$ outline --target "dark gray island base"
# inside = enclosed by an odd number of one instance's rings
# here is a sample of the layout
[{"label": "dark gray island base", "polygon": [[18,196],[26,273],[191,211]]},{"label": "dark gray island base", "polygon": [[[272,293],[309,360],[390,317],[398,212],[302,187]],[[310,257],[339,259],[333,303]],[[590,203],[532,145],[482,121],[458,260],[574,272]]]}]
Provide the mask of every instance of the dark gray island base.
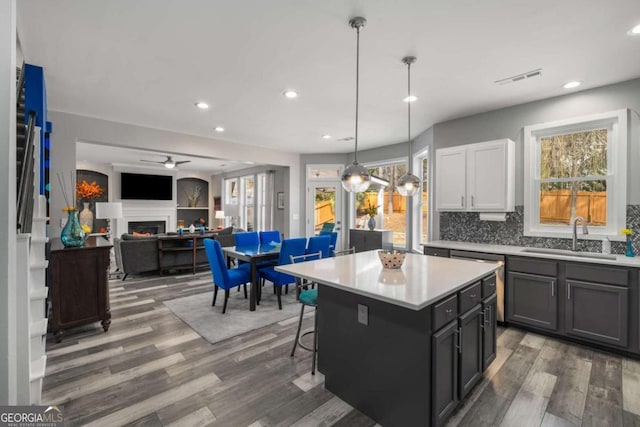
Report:
[{"label": "dark gray island base", "polygon": [[467,261],[408,254],[401,270],[382,270],[375,250],[357,254],[279,267],[275,269],[318,283],[318,370],[325,375],[325,388],[383,426],[417,426],[442,425],[480,379],[484,370],[495,359],[496,351],[496,264]]},{"label": "dark gray island base", "polygon": [[[484,371],[496,356],[496,320],[490,313],[491,307],[495,311],[495,292],[481,300],[479,286],[470,286],[478,291],[475,297],[466,296],[471,302],[470,309],[462,313],[457,310],[458,295],[454,295],[418,311],[409,309],[320,284],[318,314],[319,346],[322,350],[318,353],[319,371],[325,375],[325,388],[384,426],[413,426],[442,425],[461,401],[481,378]],[[368,307],[368,325],[358,323],[358,304]],[[484,282],[494,282],[495,276],[487,278]]]}]

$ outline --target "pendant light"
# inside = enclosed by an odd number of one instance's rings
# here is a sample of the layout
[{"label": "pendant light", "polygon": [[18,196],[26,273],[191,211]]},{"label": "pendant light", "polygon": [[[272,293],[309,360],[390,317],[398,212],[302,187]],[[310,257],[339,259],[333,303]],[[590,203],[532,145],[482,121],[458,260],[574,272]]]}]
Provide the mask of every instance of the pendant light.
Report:
[{"label": "pendant light", "polygon": [[411,103],[410,99],[411,93],[410,74],[411,64],[416,61],[416,57],[412,56],[407,56],[402,59],[403,63],[407,65],[408,75],[408,93],[407,97],[408,113],[408,148],[409,152],[408,159],[408,173],[402,176],[398,182],[397,190],[401,195],[410,197],[418,193],[420,186],[420,179],[416,176],[412,174],[412,152],[411,129]]},{"label": "pendant light", "polygon": [[355,125],[355,143],[354,160],[352,164],[346,167],[341,178],[344,189],[349,192],[363,192],[367,190],[371,182],[371,176],[365,167],[359,164],[357,159],[358,139],[358,113],[359,91],[359,42],[360,30],[366,23],[366,19],[359,17],[349,20],[349,25],[357,30],[356,73],[356,102]]}]

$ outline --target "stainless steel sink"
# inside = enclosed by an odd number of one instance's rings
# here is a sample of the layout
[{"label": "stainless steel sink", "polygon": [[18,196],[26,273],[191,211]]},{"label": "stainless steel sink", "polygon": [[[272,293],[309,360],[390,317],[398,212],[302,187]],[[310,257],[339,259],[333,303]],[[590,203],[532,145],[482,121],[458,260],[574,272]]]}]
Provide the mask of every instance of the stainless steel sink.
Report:
[{"label": "stainless steel sink", "polygon": [[615,255],[610,255],[598,253],[588,252],[583,252],[567,250],[544,248],[525,248],[520,252],[546,254],[568,256],[586,258],[592,258],[613,260],[617,259]]}]

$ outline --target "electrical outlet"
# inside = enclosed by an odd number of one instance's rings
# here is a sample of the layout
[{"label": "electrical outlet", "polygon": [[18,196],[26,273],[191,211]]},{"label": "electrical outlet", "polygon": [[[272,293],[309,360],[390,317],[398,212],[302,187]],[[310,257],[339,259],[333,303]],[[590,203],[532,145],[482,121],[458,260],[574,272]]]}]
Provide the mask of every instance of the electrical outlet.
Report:
[{"label": "electrical outlet", "polygon": [[368,325],[368,306],[360,304],[358,304],[358,322],[364,325]]}]

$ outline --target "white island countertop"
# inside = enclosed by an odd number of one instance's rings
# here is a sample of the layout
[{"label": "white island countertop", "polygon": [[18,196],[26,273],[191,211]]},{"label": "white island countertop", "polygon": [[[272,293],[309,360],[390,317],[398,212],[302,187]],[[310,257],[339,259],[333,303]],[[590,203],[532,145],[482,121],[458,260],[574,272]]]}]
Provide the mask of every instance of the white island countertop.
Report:
[{"label": "white island countertop", "polygon": [[420,310],[455,292],[500,268],[498,264],[478,262],[420,255],[408,253],[401,269],[383,269],[376,250],[356,254],[329,258],[290,265],[277,266],[276,270],[336,288],[414,310]]}]

